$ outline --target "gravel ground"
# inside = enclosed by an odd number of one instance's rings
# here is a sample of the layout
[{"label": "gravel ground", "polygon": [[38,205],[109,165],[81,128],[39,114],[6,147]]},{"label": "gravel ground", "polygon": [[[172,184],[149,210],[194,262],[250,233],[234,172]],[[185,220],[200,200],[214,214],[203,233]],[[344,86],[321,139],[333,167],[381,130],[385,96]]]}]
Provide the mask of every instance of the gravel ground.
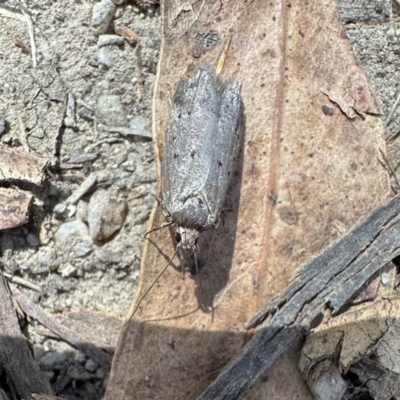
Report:
[{"label": "gravel ground", "polygon": [[[140,7],[131,3],[117,7],[109,25],[99,9],[92,12],[93,4],[106,10],[112,2],[40,0],[27,2],[26,6],[34,25],[37,67],[33,68],[30,39],[26,21],[22,21],[18,1],[0,1],[0,83],[0,139],[3,145],[19,147],[49,160],[48,182],[36,192],[29,224],[0,233],[0,248],[3,271],[14,280],[23,279],[36,290],[19,286],[29,297],[79,332],[102,346],[115,346],[121,319],[128,310],[137,284],[141,250],[149,214],[154,202],[156,179],[151,138],[151,98],[160,44],[160,11],[154,6]],[[35,322],[27,327],[35,357],[54,385],[57,394],[67,399],[100,399],[108,371],[78,351],[58,340]],[[121,36],[120,27],[133,36],[131,42]],[[91,23],[93,13],[100,18],[100,23]],[[92,328],[85,332],[91,320]]]}]

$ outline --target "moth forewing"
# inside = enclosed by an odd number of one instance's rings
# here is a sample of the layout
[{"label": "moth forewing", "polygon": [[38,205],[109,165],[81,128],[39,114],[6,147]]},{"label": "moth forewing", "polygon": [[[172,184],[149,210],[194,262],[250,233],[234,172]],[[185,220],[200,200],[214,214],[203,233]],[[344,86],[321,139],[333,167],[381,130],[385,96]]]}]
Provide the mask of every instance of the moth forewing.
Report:
[{"label": "moth forewing", "polygon": [[213,68],[203,64],[192,78],[180,80],[172,102],[169,121],[164,144],[164,152],[162,164],[162,178],[163,206],[176,226],[181,241],[179,247],[195,250],[197,236],[202,231],[214,226],[223,205],[229,185],[234,161],[237,156],[240,142],[240,122],[242,115],[241,87],[239,83],[233,80],[223,84],[217,77]]},{"label": "moth forewing", "polygon": [[[179,224],[179,218],[174,216],[175,212],[179,212],[185,201],[195,193],[201,191],[205,184],[207,177],[203,171],[211,167],[212,155],[209,150],[216,134],[217,116],[215,112],[218,106],[218,94],[215,87],[216,79],[211,67],[200,67],[195,76],[189,79],[182,79],[179,83],[171,105],[170,115],[164,145],[164,153],[162,167],[162,186],[165,205],[175,222]],[[193,176],[197,173],[196,180]]]},{"label": "moth forewing", "polygon": [[203,229],[208,229],[215,224],[223,206],[231,180],[231,177],[238,154],[240,146],[240,139],[242,131],[242,120],[243,106],[241,98],[241,86],[237,81],[231,80],[221,88],[220,105],[216,139],[214,151],[213,163],[207,184],[207,196],[209,200],[210,210],[209,220],[207,226]]}]

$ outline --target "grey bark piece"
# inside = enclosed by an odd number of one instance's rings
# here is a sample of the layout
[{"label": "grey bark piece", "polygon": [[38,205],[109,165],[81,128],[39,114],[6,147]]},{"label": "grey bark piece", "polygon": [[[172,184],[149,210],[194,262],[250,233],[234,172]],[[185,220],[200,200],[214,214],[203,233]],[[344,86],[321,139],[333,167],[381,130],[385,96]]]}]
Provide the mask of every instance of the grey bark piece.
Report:
[{"label": "grey bark piece", "polygon": [[264,321],[263,326],[255,334],[239,356],[199,398],[200,400],[238,399],[265,370],[303,334],[307,331],[313,319],[329,304],[335,313],[378,271],[390,260],[400,255],[399,239],[400,235],[400,195],[396,195],[386,203],[376,208],[367,218],[341,239],[312,260],[302,268],[293,283],[255,315],[247,325],[253,327]]},{"label": "grey bark piece", "polygon": [[390,0],[354,0],[350,1],[346,0],[337,0],[338,8],[340,12],[341,19],[346,22],[352,21],[356,21],[360,22],[362,21],[377,20],[388,20],[392,15],[392,5]]},{"label": "grey bark piece", "polygon": [[199,69],[195,76],[189,79],[183,79],[179,82],[173,101],[165,140],[162,170],[163,206],[169,214],[172,220],[178,227],[181,238],[180,246],[185,249],[194,249],[198,233],[214,226],[223,205],[229,185],[232,171],[240,145],[241,125],[243,109],[240,84],[235,79],[221,84],[212,67],[203,64]]}]

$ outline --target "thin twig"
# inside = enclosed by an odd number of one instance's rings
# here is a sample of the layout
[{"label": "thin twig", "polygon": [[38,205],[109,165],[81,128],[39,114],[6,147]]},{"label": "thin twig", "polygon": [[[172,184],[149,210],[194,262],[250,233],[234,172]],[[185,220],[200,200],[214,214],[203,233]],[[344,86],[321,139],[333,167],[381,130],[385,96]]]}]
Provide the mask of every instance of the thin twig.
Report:
[{"label": "thin twig", "polygon": [[42,291],[40,287],[41,286],[39,286],[20,277],[12,275],[6,272],[3,272],[3,274],[7,279],[10,282],[14,283],[18,285],[23,286],[36,291],[40,293]]},{"label": "thin twig", "polygon": [[379,150],[384,161],[386,166],[390,173],[392,175],[396,182],[398,190],[394,192],[397,193],[400,189],[400,184],[398,180],[395,172],[392,168],[389,162],[389,161],[386,156],[380,148]]},{"label": "thin twig", "polygon": [[25,21],[25,17],[20,10],[14,7],[9,6],[4,4],[0,4],[0,15],[10,18],[17,19],[21,21]]},{"label": "thin twig", "polygon": [[104,368],[108,370],[111,365],[111,357],[99,349],[92,343],[88,341],[72,330],[63,325],[52,315],[44,310],[39,306],[34,303],[14,286],[10,285],[12,293],[22,309],[28,315],[62,338],[66,342],[83,353]]},{"label": "thin twig", "polygon": [[26,4],[24,5],[21,4],[20,7],[21,11],[25,18],[26,23],[27,23],[30,40],[32,59],[33,68],[36,68],[37,64],[36,57],[37,52],[36,47],[35,40],[33,23],[31,18],[26,7]]},{"label": "thin twig", "polygon": [[142,65],[141,50],[141,46],[140,42],[138,42],[135,51],[136,59],[135,72],[135,76],[137,84],[137,88],[136,93],[139,100],[143,99],[144,91],[144,86],[142,74]]},{"label": "thin twig", "polygon": [[394,114],[397,108],[400,101],[400,90],[397,96],[396,100],[391,109],[387,118],[385,122],[386,126],[388,126],[391,121]]}]

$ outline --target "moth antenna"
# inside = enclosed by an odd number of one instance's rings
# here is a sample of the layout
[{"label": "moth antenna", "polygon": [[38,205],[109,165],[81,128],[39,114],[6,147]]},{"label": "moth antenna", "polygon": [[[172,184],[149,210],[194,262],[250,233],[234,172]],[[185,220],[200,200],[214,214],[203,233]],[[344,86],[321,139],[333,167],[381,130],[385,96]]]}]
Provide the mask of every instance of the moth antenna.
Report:
[{"label": "moth antenna", "polygon": [[223,48],[217,62],[215,70],[216,70],[216,75],[218,76],[221,72],[224,66],[225,62],[229,49],[232,37],[232,35],[228,35],[224,42]]},{"label": "moth antenna", "polygon": [[174,259],[177,254],[178,250],[178,247],[177,247],[171,259],[170,260],[161,272],[156,279],[146,291],[139,301],[132,314],[129,319],[129,320],[132,319],[144,299],[152,289],[162,276],[170,265]]}]

